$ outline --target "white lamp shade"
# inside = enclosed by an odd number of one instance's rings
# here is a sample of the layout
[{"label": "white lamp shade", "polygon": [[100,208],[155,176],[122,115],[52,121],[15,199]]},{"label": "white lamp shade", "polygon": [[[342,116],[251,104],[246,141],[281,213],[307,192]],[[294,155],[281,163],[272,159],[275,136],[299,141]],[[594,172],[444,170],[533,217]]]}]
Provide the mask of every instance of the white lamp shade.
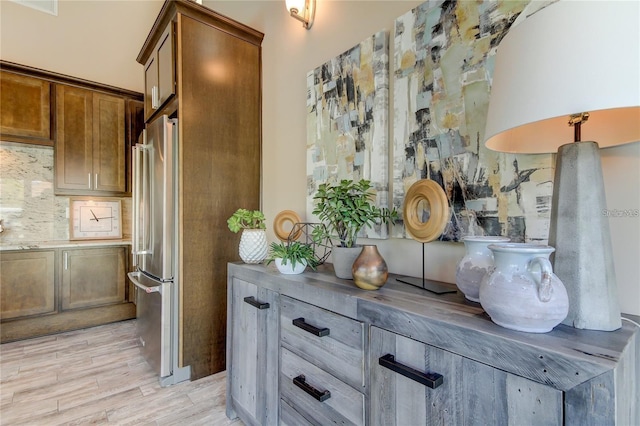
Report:
[{"label": "white lamp shade", "polygon": [[287,11],[291,11],[291,9],[296,9],[298,14],[299,15],[304,16],[305,4],[305,0],[286,0],[285,4],[286,4]]},{"label": "white lamp shade", "polygon": [[540,153],[556,152],[559,146],[573,141],[573,129],[568,124],[570,114],[589,112],[591,117],[581,127],[582,140],[596,141],[601,148],[640,140],[640,2],[634,0],[624,1],[588,1],[562,0],[544,8],[511,29],[498,46],[485,133],[485,144],[490,149],[507,152]]}]

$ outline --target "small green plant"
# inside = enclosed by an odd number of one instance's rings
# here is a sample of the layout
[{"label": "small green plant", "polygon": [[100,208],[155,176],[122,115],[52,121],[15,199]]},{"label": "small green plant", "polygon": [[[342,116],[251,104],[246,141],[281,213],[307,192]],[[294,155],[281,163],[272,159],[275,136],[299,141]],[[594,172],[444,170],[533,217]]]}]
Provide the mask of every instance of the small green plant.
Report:
[{"label": "small green plant", "polygon": [[265,216],[260,210],[250,210],[239,208],[227,221],[228,227],[232,232],[236,233],[242,229],[265,229]]},{"label": "small green plant", "polygon": [[371,226],[380,222],[387,223],[398,219],[398,213],[396,209],[379,208],[373,202],[372,186],[370,180],[361,180],[357,182],[350,180],[342,180],[336,184],[325,183],[320,185],[314,197],[315,205],[313,212],[325,225],[325,227],[315,227],[312,233],[313,240],[317,242],[327,238],[338,240],[339,247],[352,247],[356,244],[357,235],[364,226]]},{"label": "small green plant", "polygon": [[312,246],[296,241],[292,241],[287,243],[283,242],[278,243],[274,242],[270,244],[269,256],[266,263],[269,264],[277,259],[282,259],[282,264],[286,266],[290,260],[293,268],[295,268],[296,264],[305,261],[308,266],[315,270],[317,265],[317,261]]}]

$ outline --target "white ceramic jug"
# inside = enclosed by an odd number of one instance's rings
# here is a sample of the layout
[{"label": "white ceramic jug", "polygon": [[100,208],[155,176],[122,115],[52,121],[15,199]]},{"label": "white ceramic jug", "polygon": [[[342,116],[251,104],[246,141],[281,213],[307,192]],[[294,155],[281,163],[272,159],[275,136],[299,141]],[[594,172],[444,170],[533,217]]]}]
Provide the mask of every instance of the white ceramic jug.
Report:
[{"label": "white ceramic jug", "polygon": [[485,311],[489,314],[493,322],[503,327],[515,330],[536,333],[544,333],[550,331],[566,317],[568,312],[568,298],[566,290],[559,278],[553,272],[548,257],[555,249],[549,246],[519,243],[507,243],[488,245],[494,256],[494,268],[483,280],[480,287],[480,302]]},{"label": "white ceramic jug", "polygon": [[462,238],[465,245],[466,254],[458,264],[456,270],[456,285],[469,301],[479,302],[479,290],[482,279],[493,265],[493,255],[487,245],[495,243],[505,243],[510,241],[509,237],[489,236],[467,236]]}]

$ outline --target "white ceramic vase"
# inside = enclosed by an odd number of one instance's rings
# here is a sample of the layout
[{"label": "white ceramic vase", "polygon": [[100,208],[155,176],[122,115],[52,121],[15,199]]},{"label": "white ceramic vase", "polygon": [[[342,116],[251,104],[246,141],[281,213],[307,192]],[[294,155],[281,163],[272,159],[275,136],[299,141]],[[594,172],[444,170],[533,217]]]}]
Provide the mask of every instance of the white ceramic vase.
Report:
[{"label": "white ceramic vase", "polygon": [[303,272],[306,268],[307,264],[305,260],[297,261],[294,268],[291,260],[288,260],[286,264],[282,264],[283,258],[276,258],[274,261],[277,268],[281,274],[299,274]]},{"label": "white ceramic vase", "polygon": [[481,283],[479,297],[482,306],[494,323],[509,329],[534,333],[548,333],[568,315],[568,297],[565,287],[558,277],[554,275],[548,257],[555,249],[549,246],[519,243],[507,243],[505,244],[492,244],[487,247],[493,252],[495,266]]},{"label": "white ceramic vase", "polygon": [[492,253],[488,246],[489,244],[500,243],[505,243],[510,241],[509,237],[491,236],[468,236],[463,238],[466,254],[458,264],[456,270],[456,285],[469,301],[479,302],[479,292],[481,281],[493,266],[494,262]]},{"label": "white ceramic vase", "polygon": [[266,232],[264,229],[244,229],[242,232],[239,247],[239,254],[241,259],[246,263],[251,264],[255,264],[263,262],[267,256],[268,248]]}]

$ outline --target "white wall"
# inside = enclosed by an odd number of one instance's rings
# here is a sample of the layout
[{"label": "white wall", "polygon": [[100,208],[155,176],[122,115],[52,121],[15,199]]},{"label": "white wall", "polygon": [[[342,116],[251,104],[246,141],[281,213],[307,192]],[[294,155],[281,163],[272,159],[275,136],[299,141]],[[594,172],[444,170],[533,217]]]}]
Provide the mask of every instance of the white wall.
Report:
[{"label": "white wall", "polygon": [[[315,22],[309,32],[288,16],[282,0],[226,1],[203,0],[204,5],[264,32],[263,53],[263,209],[270,222],[280,210],[291,209],[305,217],[306,93],[305,73],[383,28],[393,32],[394,19],[423,2],[418,0],[372,1],[337,1],[319,0]],[[0,56],[4,59],[136,90],[142,91],[142,69],[134,60],[163,2],[130,0],[126,1],[61,1],[58,18],[54,18],[6,1],[0,1],[2,18]],[[622,311],[640,316],[640,217],[610,218]],[[602,151],[609,210],[627,210],[640,209],[640,142]],[[414,241],[394,239],[385,241],[375,240],[391,271],[402,275],[421,276],[422,246]],[[428,278],[453,282],[456,264],[465,252],[461,243],[427,243],[425,258]],[[110,16],[108,25],[99,24],[105,16]],[[268,237],[275,239],[271,228]]]}]

